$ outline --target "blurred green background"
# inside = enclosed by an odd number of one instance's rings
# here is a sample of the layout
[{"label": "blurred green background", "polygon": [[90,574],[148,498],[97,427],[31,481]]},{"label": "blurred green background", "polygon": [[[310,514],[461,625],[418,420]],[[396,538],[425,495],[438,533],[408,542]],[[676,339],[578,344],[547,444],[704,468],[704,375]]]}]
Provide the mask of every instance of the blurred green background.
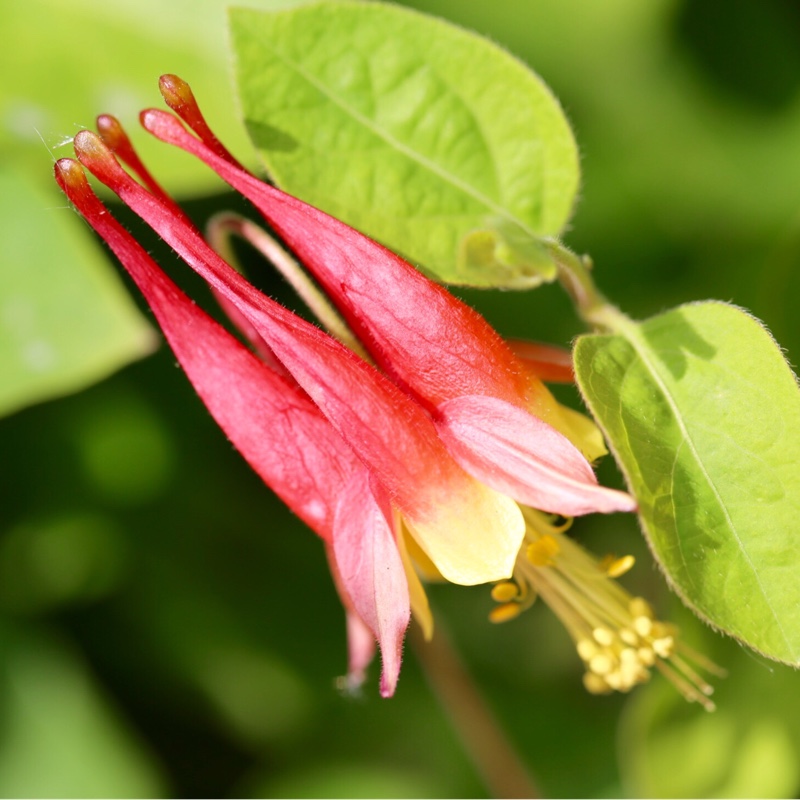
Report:
[{"label": "blurred green background", "polygon": [[[10,0],[0,34],[0,165],[3,253],[0,287],[0,520],[0,796],[483,797],[486,790],[408,648],[397,697],[380,700],[375,667],[362,698],[342,697],[333,685],[346,666],[344,622],[320,545],[255,478],[215,426],[165,347],[132,364],[159,341],[123,291],[104,252],[51,183],[51,158],[69,154],[60,144],[100,112],[116,113],[133,129],[137,109],[159,103],[155,79],[170,70],[189,80],[216,130],[246,162],[255,163],[236,118],[222,1]],[[407,3],[485,34],[528,62],[552,87],[572,121],[582,153],[583,192],[566,242],[594,258],[599,286],[628,313],[641,318],[685,301],[715,297],[749,308],[797,361],[800,238],[800,7],[791,0],[528,0],[419,0]],[[800,789],[800,679],[793,671],[754,656],[696,623],[667,591],[632,520],[615,517],[580,521],[573,532],[597,552],[634,552],[640,561],[625,583],[679,621],[688,640],[731,671],[718,687],[715,715],[687,705],[659,678],[628,697],[591,698],[581,689],[580,665],[564,632],[543,606],[502,627],[484,621],[491,604],[486,588],[431,587],[432,602],[498,717],[547,796],[795,797]],[[560,289],[550,286],[531,294],[460,292],[506,334],[566,343],[581,329]],[[220,208],[244,207],[191,161],[148,141],[141,150],[199,223]],[[284,286],[259,272],[264,290],[291,303]],[[145,234],[146,245],[169,267],[175,258]],[[173,269],[197,299],[208,302],[201,285]],[[601,469],[605,482],[619,481],[610,462]]]}]

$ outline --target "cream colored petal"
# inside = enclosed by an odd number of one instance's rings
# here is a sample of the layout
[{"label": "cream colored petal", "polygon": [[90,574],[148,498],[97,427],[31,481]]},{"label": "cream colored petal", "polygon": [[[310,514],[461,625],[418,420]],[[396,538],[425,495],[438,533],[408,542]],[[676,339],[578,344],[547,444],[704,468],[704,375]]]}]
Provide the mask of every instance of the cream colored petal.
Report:
[{"label": "cream colored petal", "polygon": [[585,457],[588,461],[593,462],[608,452],[602,434],[596,424],[587,416],[559,403],[546,386],[537,380],[531,382],[528,395],[529,404],[527,409],[534,415],[546,422],[566,437]]},{"label": "cream colored petal", "polygon": [[519,508],[512,499],[491,489],[476,480],[470,480],[461,485],[459,492],[451,494],[446,501],[422,517],[411,519],[404,517],[408,530],[445,579],[455,584],[472,585],[506,579],[511,576],[517,554],[525,534],[525,523]]},{"label": "cream colored petal", "polygon": [[435,582],[440,583],[446,580],[428,556],[417,543],[411,534],[406,530],[406,535],[404,541],[407,551],[415,570],[422,580],[428,583]]},{"label": "cream colored petal", "polygon": [[554,423],[554,427],[567,437],[583,454],[591,463],[608,453],[601,431],[596,424],[588,416],[565,406],[559,408],[563,426]]}]

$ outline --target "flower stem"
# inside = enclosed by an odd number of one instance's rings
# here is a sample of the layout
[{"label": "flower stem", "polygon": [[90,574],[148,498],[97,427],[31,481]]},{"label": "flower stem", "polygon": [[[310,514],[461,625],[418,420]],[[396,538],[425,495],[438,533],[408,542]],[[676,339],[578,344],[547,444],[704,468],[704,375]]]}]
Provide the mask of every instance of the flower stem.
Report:
[{"label": "flower stem", "polygon": [[592,329],[599,332],[623,332],[632,323],[627,316],[607,300],[597,288],[591,275],[592,263],[588,256],[579,256],[556,240],[547,240],[548,252],[556,264],[560,282],[572,300],[581,319]]},{"label": "flower stem", "polygon": [[426,642],[418,625],[412,625],[409,630],[410,641],[430,685],[450,719],[466,750],[492,796],[499,798],[537,798],[541,796],[535,782],[522,762],[512,743],[500,726],[496,717],[479,691],[456,652],[440,618],[437,618],[435,635]]},{"label": "flower stem", "polygon": [[245,240],[265,257],[286,280],[320,323],[328,332],[365,360],[370,360],[365,350],[324,294],[320,291],[298,263],[279,243],[262,228],[234,212],[221,212],[210,219],[207,226],[207,237],[213,248],[231,265],[236,266],[235,256],[229,241],[230,235],[237,235]]}]

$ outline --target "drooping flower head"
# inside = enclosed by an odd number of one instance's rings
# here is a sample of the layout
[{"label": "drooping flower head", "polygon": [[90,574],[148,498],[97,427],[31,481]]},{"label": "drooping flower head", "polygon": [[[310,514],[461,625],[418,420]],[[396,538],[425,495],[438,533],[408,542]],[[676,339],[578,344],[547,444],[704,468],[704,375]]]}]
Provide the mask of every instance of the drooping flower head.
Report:
[{"label": "drooping flower head", "polygon": [[[532,588],[557,607],[559,594],[540,589],[521,559],[536,542],[536,509],[566,517],[590,513],[634,510],[628,494],[599,486],[589,462],[603,452],[602,438],[589,420],[558,405],[532,368],[536,351],[514,352],[482,317],[385,248],[337,220],[255,178],[234,159],[209,129],[186,83],[171,75],[160,81],[163,96],[178,115],[150,109],[140,115],[145,128],[159,138],[197,156],[250,200],[303,263],[326,295],[319,302],[345,333],[337,339],[261,294],[214,249],[144,167],[116,119],[104,115],[98,119],[99,135],[83,130],[74,141],[78,161],[116,193],[206,281],[256,353],[251,351],[191,303],[96,199],[78,162],[63,158],[56,165],[56,177],[66,194],[117,255],[144,295],[184,370],[222,429],[258,473],[327,543],[333,574],[347,610],[351,645],[351,677],[358,681],[377,641],[383,657],[382,694],[393,693],[400,666],[402,641],[411,610],[430,636],[432,623],[414,563],[461,585],[496,581],[507,608],[523,606],[517,600]],[[672,656],[667,647],[651,647],[658,660]],[[241,225],[238,232],[257,244],[249,226]],[[119,165],[119,157],[139,180]]]}]

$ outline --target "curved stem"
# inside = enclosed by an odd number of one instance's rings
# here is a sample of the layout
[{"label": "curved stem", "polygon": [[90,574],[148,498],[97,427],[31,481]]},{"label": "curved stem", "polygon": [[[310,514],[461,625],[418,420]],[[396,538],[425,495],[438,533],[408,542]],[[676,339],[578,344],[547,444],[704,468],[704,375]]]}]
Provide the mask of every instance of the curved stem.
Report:
[{"label": "curved stem", "polygon": [[287,281],[324,328],[332,335],[365,360],[369,360],[367,353],[325,295],[319,290],[300,265],[277,241],[262,228],[234,212],[221,212],[210,219],[207,225],[207,238],[214,249],[231,264],[235,265],[235,258],[229,239],[234,234],[244,239],[270,262]]},{"label": "curved stem", "polygon": [[410,641],[430,685],[450,719],[466,750],[492,795],[498,798],[537,798],[541,796],[535,782],[522,762],[515,749],[458,656],[440,619],[437,619],[435,635],[426,642],[418,625],[412,625],[409,630]]},{"label": "curved stem", "polygon": [[630,322],[627,316],[607,300],[597,288],[591,275],[592,263],[588,256],[579,256],[556,240],[547,240],[546,246],[557,267],[560,282],[571,298],[581,319],[591,328],[598,331],[619,331],[625,328]]}]

